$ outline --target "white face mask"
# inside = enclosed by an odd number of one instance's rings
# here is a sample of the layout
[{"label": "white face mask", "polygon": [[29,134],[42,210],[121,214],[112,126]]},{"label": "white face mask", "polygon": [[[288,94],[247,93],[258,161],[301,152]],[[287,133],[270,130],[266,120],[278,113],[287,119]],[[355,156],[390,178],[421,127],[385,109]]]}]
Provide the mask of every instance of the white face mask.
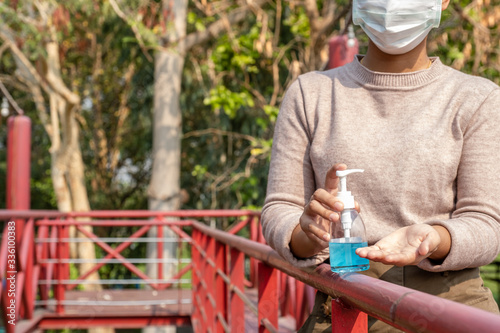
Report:
[{"label": "white face mask", "polygon": [[374,42],[381,51],[390,54],[402,54],[410,51],[422,42],[432,28],[439,26],[441,13],[442,0],[353,0],[353,23],[361,26],[370,39]]}]

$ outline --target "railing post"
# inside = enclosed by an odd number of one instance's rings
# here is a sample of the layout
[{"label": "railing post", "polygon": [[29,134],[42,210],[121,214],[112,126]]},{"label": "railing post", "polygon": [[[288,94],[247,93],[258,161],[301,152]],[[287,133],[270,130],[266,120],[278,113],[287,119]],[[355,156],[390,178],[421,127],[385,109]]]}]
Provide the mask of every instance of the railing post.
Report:
[{"label": "railing post", "polygon": [[23,237],[22,245],[23,251],[22,255],[23,265],[23,269],[25,276],[23,291],[23,299],[24,319],[31,319],[33,316],[34,307],[33,288],[33,264],[34,260],[33,256],[34,250],[34,222],[32,217],[26,225]]},{"label": "railing post", "polygon": [[293,308],[291,311],[290,308],[293,304],[294,293],[290,291],[291,285],[289,283],[288,276],[285,272],[278,271],[278,279],[279,301],[280,313],[284,316],[290,313],[293,313]]},{"label": "railing post", "polygon": [[[14,209],[23,210],[30,209],[30,175],[31,143],[31,119],[26,116],[21,115],[9,117],[7,121],[7,158],[6,205],[7,209]],[[20,241],[23,234],[24,224],[24,219],[16,219],[16,244],[19,249]]]},{"label": "railing post", "polygon": [[216,298],[215,294],[219,292],[215,287],[215,276],[216,272],[215,267],[211,264],[215,264],[215,240],[213,237],[209,237],[207,241],[208,241],[207,252],[205,276],[207,289],[207,300],[206,305],[207,323],[207,327],[210,332],[214,332],[216,323]]},{"label": "railing post", "polygon": [[[200,266],[201,268],[199,272],[200,274],[199,276],[201,284],[200,292],[201,306],[200,310],[201,314],[201,332],[208,332],[208,325],[209,319],[207,315],[207,310],[209,306],[207,301],[208,287],[206,281],[206,274],[208,267],[208,263],[207,261],[208,257],[206,251],[203,257]],[[208,245],[207,242],[208,236],[202,232],[200,243],[202,249],[206,249]]]},{"label": "railing post", "polygon": [[201,232],[194,228],[193,227],[192,236],[192,292],[193,290],[192,299],[193,308],[192,319],[192,323],[194,332],[200,332],[200,310],[201,304],[198,303],[198,299],[200,298],[199,292],[200,288],[200,281],[198,277],[200,270],[200,261],[201,255],[197,247],[200,245],[200,240]]},{"label": "railing post", "polygon": [[215,265],[216,263],[216,276],[215,280],[216,302],[216,318],[217,316],[216,332],[219,333],[225,332],[225,328],[227,325],[228,320],[227,307],[228,291],[227,285],[223,278],[219,272],[226,274],[227,270],[227,262],[226,258],[227,254],[227,248],[224,244],[220,242],[216,242],[215,254],[216,258]]},{"label": "railing post", "polygon": [[269,324],[271,324],[276,330],[278,327],[279,299],[278,280],[279,275],[277,270],[264,263],[260,262],[258,266],[259,275],[258,286],[258,311],[259,333],[270,332],[264,324],[264,319]]},{"label": "railing post", "polygon": [[[49,259],[48,250],[49,245],[46,241],[48,237],[48,227],[45,225],[43,225],[38,228],[38,239],[41,243],[36,244],[36,257],[38,263],[45,261]],[[49,285],[40,285],[38,287],[40,295],[40,299],[44,301],[48,300],[49,290]],[[48,265],[45,263],[40,263],[40,270],[39,279],[44,280],[48,280]],[[36,288],[33,290],[36,291]]]},{"label": "railing post", "polygon": [[295,280],[296,293],[295,304],[295,309],[294,316],[296,320],[296,327],[302,327],[305,321],[306,313],[305,309],[307,305],[307,299],[305,296],[305,288],[304,283],[298,280]]},{"label": "railing post", "polygon": [[344,304],[341,300],[337,299],[332,299],[331,306],[332,332],[347,333],[366,333],[368,330],[368,323],[367,314],[355,308],[350,307]]},{"label": "railing post", "polygon": [[[30,175],[31,143],[31,121],[29,117],[22,115],[9,117],[7,121],[7,156],[6,205],[7,209],[15,209],[24,210],[30,208]],[[26,313],[28,304],[26,304],[27,298],[23,290],[27,283],[32,283],[27,280],[25,273],[21,268],[16,274],[16,288],[17,292],[16,299],[17,304],[16,313],[16,317],[20,312],[21,316],[27,315],[29,319],[30,313]],[[25,222],[23,219],[15,219],[16,231],[16,247],[19,251],[23,245],[23,241],[29,243],[29,239],[22,239],[24,234]],[[16,253],[17,259],[20,259],[20,255]]]},{"label": "railing post", "polygon": [[62,242],[62,238],[64,237],[63,232],[63,226],[59,226],[57,229],[57,236],[58,242],[56,245],[56,254],[58,262],[56,266],[56,270],[57,278],[58,282],[55,288],[56,308],[56,313],[60,314],[64,313],[64,307],[62,303],[64,299],[64,286],[62,281],[65,277],[64,270],[64,263],[62,263],[63,252],[64,252],[63,248],[64,244]]},{"label": "railing post", "polygon": [[[69,234],[69,226],[65,225],[66,226],[62,226],[62,237],[67,240],[62,243],[62,258],[66,260],[70,258],[70,245],[69,241],[68,241],[70,237]],[[63,264],[64,279],[69,280],[70,278],[70,264],[71,263],[67,262]],[[63,301],[65,298],[65,292],[67,289],[67,285],[63,285]]]},{"label": "railing post", "polygon": [[[253,241],[258,242],[259,230],[259,219],[253,216],[251,217],[250,218],[250,239]],[[252,285],[252,286],[256,286],[257,282],[257,269],[258,261],[254,258],[250,257],[250,281]]]},{"label": "railing post", "polygon": [[[51,226],[50,228],[49,237],[51,241],[48,244],[48,259],[53,259],[57,260],[58,256],[57,251],[57,243],[52,240],[57,239],[57,234],[58,230],[57,226]],[[57,278],[57,271],[58,263],[51,262],[47,264],[47,275],[46,279],[49,283]],[[56,297],[57,292],[54,284],[46,284],[47,288],[48,296],[52,290],[53,294],[53,298],[57,298]]]},{"label": "railing post", "polygon": [[[245,332],[245,326],[244,311],[245,313],[244,303],[233,289],[231,290],[230,297],[230,332]],[[237,288],[242,291],[244,290],[244,253],[236,249],[232,248],[230,250],[230,279],[232,288]]]},{"label": "railing post", "polygon": [[[157,278],[159,281],[163,280],[163,264],[162,262],[164,257],[163,254],[163,236],[164,226],[163,224],[159,224],[156,226],[157,230],[156,236],[157,238],[157,256],[158,260],[157,267]],[[163,283],[159,282],[159,286],[163,285],[161,284]],[[164,219],[161,220],[164,221]]]}]

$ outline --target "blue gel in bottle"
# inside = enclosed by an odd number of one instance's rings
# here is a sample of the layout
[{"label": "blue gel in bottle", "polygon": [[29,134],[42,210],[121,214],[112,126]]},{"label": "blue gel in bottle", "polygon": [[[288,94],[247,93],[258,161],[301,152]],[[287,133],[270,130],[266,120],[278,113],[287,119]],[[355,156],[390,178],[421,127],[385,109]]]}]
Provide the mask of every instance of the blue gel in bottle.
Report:
[{"label": "blue gel in bottle", "polygon": [[362,237],[352,237],[350,238],[331,239],[329,243],[330,260],[331,270],[337,273],[343,273],[361,271],[367,270],[369,267],[369,259],[359,257],[355,252],[357,248],[363,247],[367,247],[367,241],[362,241]]}]

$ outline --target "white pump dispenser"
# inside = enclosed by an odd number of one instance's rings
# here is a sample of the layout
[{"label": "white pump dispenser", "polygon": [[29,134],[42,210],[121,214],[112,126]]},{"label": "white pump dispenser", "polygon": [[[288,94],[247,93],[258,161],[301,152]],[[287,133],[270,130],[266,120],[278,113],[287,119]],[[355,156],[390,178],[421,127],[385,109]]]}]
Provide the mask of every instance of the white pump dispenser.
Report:
[{"label": "white pump dispenser", "polygon": [[336,171],[336,175],[340,180],[340,190],[336,196],[342,201],[344,205],[344,209],[341,214],[341,221],[342,227],[344,231],[344,237],[349,239],[350,235],[350,231],[352,227],[353,217],[353,210],[355,210],[355,205],[354,196],[352,196],[350,191],[347,191],[346,179],[349,174],[356,173],[361,173],[365,171],[362,169],[349,169],[351,170]]},{"label": "white pump dispenser", "polygon": [[358,256],[355,252],[357,248],[363,247],[367,246],[366,233],[365,227],[360,215],[356,212],[354,198],[350,191],[347,191],[347,187],[346,180],[347,176],[353,173],[359,173],[365,171],[361,169],[349,169],[335,172],[340,181],[340,188],[336,196],[343,202],[344,207],[340,217],[340,223],[331,223],[331,238],[329,243],[331,271],[338,273],[345,273],[365,270],[369,268],[369,260]]}]

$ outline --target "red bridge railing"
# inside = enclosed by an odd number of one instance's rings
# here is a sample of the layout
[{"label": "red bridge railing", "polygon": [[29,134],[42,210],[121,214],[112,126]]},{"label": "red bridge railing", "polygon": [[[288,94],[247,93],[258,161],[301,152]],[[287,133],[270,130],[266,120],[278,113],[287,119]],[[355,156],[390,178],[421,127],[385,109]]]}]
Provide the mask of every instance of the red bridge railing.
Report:
[{"label": "red bridge railing", "polygon": [[[279,318],[288,315],[294,318],[299,326],[310,308],[310,293],[306,292],[311,286],[332,296],[332,332],[367,331],[367,315],[373,316],[403,330],[413,332],[499,332],[500,316],[355,273],[340,276],[331,272],[328,265],[321,265],[310,271],[300,270],[286,262],[273,250],[263,243],[258,224],[259,214],[248,211],[182,211],[170,212],[126,211],[77,213],[65,214],[53,212],[22,211],[0,211],[0,220],[5,221],[0,250],[0,277],[3,283],[1,306],[6,332],[14,332],[14,326],[8,324],[10,312],[9,283],[10,246],[9,221],[27,221],[15,246],[16,275],[15,280],[15,323],[22,323],[21,319],[31,319],[30,325],[24,325],[26,332],[34,328],[61,328],[61,322],[68,314],[68,294],[79,285],[85,283],[90,271],[75,279],[69,278],[69,239],[67,230],[70,226],[78,229],[106,254],[97,260],[91,270],[96,271],[112,262],[123,265],[138,278],[133,283],[140,281],[156,291],[162,291],[180,282],[187,272],[191,271],[191,309],[187,318],[174,313],[157,315],[144,320],[138,317],[129,318],[137,328],[150,324],[191,324],[195,332],[242,332],[247,331],[280,332]],[[150,228],[157,228],[161,235],[161,226],[169,226],[177,235],[180,240],[191,244],[191,261],[179,266],[177,274],[170,279],[149,277],[134,264],[142,259],[127,258],[120,254],[128,246],[145,240],[143,236]],[[99,236],[83,226],[115,227],[120,226],[134,226],[139,228],[125,239],[114,240],[116,247],[106,245],[109,240]],[[105,320],[96,313],[94,319],[71,317],[74,327],[86,327],[123,322],[124,318]],[[235,222],[232,232],[226,232],[209,227],[198,220],[209,218],[232,218]],[[247,228],[250,239],[233,235],[242,228]],[[247,316],[249,312],[254,314],[255,322],[250,329]],[[160,267],[167,262],[159,254],[155,262]],[[123,305],[141,303],[131,298],[121,304]],[[161,251],[162,237],[153,240]],[[255,300],[248,292],[256,289]],[[47,309],[36,317],[38,308]],[[100,300],[100,306],[106,303]]]},{"label": "red bridge railing", "polygon": [[[2,301],[3,322],[8,323],[11,317],[24,325],[22,329],[28,331],[35,326],[43,329],[56,328],[85,328],[102,324],[135,327],[170,324],[178,325],[196,323],[195,312],[200,303],[209,312],[211,308],[205,302],[221,297],[221,293],[216,293],[210,288],[203,296],[200,286],[208,286],[203,279],[210,276],[203,272],[202,279],[196,280],[200,273],[193,269],[194,264],[190,258],[180,255],[176,263],[178,270],[175,275],[167,278],[162,276],[162,266],[173,263],[162,256],[164,239],[162,227],[167,226],[176,234],[178,243],[189,243],[193,248],[193,259],[197,253],[205,253],[204,246],[192,241],[198,226],[205,225],[194,220],[230,219],[232,223],[226,234],[234,235],[245,229],[248,237],[256,242],[264,242],[259,225],[259,213],[251,211],[187,211],[165,212],[139,211],[99,211],[65,214],[52,211],[8,211],[0,211],[0,221],[5,221],[4,240],[0,247],[0,269],[2,281],[7,278],[8,226],[10,221],[19,227],[15,231],[23,230],[15,247],[16,281],[14,314],[10,314],[7,308],[11,300],[5,297]],[[111,291],[117,285],[146,285],[152,290],[163,291],[181,284],[192,286],[193,294],[187,299],[175,294],[178,299],[139,300],[135,299],[124,300],[98,299],[92,294],[93,300],[79,300],[72,297],[77,289],[85,285],[97,283]],[[244,292],[257,286],[257,260],[240,253],[241,270],[242,276],[237,277],[239,288],[235,288],[235,284],[228,286],[228,292],[232,294],[231,311],[226,310],[224,315],[220,316],[220,309],[212,312],[219,318],[226,318],[224,324],[237,322],[230,319],[232,312],[244,313],[246,309],[255,309],[254,300],[250,300]],[[281,302],[281,313],[287,315],[294,311],[293,317],[298,313],[298,324],[307,315],[311,302],[301,302],[301,306],[291,305],[290,298],[297,299],[296,293],[308,294],[312,302],[312,289],[280,272],[283,277],[280,284]],[[166,305],[192,305],[193,314],[178,313],[164,314],[150,317],[119,314],[121,318],[111,318],[107,310],[108,317],[104,319],[104,314],[90,308],[146,305],[160,309]],[[136,278],[92,281],[87,278],[105,266],[112,264],[121,264]],[[91,260],[70,258],[70,245],[76,242],[90,242],[103,253],[102,257]],[[145,242],[157,244],[157,258],[134,258],[126,257],[121,253],[131,245],[137,246]],[[122,227],[136,227],[127,237],[99,237],[95,227],[101,228],[100,234],[107,234],[101,229]],[[89,261],[95,265],[81,275],[70,277],[71,267]],[[136,263],[156,263],[158,276],[150,277]],[[90,318],[74,315],[74,307],[87,307],[82,313],[88,313]],[[82,234],[83,238],[69,238],[69,228],[74,228]],[[157,234],[155,238],[144,237],[151,228],[156,228]],[[37,316],[34,309],[46,309],[50,311]],[[5,324],[7,332],[14,332],[14,326]],[[209,327],[209,322],[199,322],[202,327]],[[193,279],[185,277],[191,272]],[[193,283],[198,280],[200,285]],[[207,258],[206,263],[212,262]]]}]

